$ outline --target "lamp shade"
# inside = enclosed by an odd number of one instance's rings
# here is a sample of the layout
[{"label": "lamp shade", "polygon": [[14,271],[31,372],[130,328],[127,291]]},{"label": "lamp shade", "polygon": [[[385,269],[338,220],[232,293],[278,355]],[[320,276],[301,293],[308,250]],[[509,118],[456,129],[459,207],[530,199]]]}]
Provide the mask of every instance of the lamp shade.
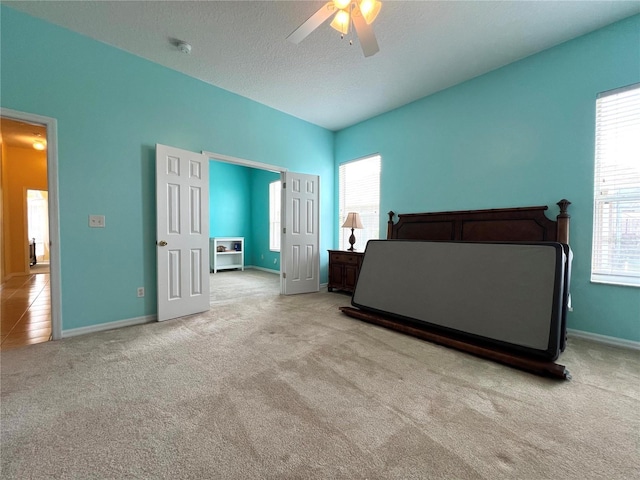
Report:
[{"label": "lamp shade", "polygon": [[336,14],[333,20],[330,25],[333,28],[342,34],[347,35],[349,31],[349,27],[351,22],[349,12],[345,10],[339,10]]},{"label": "lamp shade", "polygon": [[364,228],[361,221],[359,214],[356,212],[349,212],[342,227],[343,228],[363,229]]},{"label": "lamp shade", "polygon": [[381,8],[381,2],[377,0],[362,0],[359,6],[367,24],[371,24],[376,18]]}]

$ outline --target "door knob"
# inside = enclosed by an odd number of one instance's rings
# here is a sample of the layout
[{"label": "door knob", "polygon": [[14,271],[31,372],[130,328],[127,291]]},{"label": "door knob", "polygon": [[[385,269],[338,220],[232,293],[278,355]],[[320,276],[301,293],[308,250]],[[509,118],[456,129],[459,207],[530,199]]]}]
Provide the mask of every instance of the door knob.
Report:
[{"label": "door knob", "polygon": [[166,241],[162,240],[162,241],[157,242],[157,245],[162,247],[167,245],[168,243]]}]

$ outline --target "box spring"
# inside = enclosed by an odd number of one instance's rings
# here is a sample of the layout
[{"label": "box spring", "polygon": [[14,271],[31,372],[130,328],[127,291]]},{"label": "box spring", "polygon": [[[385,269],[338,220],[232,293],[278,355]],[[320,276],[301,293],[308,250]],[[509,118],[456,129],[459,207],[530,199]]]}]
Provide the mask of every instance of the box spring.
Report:
[{"label": "box spring", "polygon": [[556,360],[565,345],[569,269],[571,253],[567,246],[556,242],[519,243],[497,242],[442,242],[399,240],[375,240],[368,242],[356,288],[352,300],[352,305],[365,312],[401,319],[409,326],[426,327],[442,334],[489,349],[497,349],[545,362]]}]

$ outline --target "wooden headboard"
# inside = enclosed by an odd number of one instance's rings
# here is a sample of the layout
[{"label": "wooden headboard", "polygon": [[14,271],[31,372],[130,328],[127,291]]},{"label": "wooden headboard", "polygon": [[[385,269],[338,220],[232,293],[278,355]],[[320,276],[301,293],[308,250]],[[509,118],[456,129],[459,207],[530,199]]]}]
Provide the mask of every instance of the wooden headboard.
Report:
[{"label": "wooden headboard", "polygon": [[389,212],[387,239],[403,239],[445,241],[553,241],[569,244],[569,227],[570,217],[567,213],[567,209],[571,202],[564,199],[556,203],[560,209],[555,221],[548,219],[544,213],[549,207],[542,206],[496,209],[426,213],[399,214],[397,223],[393,223],[394,211]]}]

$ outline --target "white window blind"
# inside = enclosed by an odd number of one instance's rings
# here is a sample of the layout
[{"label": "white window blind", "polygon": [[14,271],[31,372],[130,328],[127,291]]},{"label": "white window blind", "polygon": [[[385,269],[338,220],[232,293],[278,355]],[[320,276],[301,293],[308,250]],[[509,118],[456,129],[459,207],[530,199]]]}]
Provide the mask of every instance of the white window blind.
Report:
[{"label": "white window blind", "polygon": [[364,251],[368,239],[379,239],[380,193],[380,182],[381,158],[378,154],[364,159],[342,164],[339,168],[339,248],[344,250],[350,247],[348,240],[352,229],[341,228],[348,213],[353,212],[359,213],[364,229],[353,231],[356,238],[354,248],[358,251]]},{"label": "white window blind", "polygon": [[597,282],[624,285],[640,286],[640,83],[624,88],[600,94],[596,102],[596,128],[594,192],[594,224],[591,281]]},{"label": "white window blind", "polygon": [[269,214],[270,238],[269,247],[271,251],[280,251],[281,229],[281,182],[280,180],[269,183]]}]

